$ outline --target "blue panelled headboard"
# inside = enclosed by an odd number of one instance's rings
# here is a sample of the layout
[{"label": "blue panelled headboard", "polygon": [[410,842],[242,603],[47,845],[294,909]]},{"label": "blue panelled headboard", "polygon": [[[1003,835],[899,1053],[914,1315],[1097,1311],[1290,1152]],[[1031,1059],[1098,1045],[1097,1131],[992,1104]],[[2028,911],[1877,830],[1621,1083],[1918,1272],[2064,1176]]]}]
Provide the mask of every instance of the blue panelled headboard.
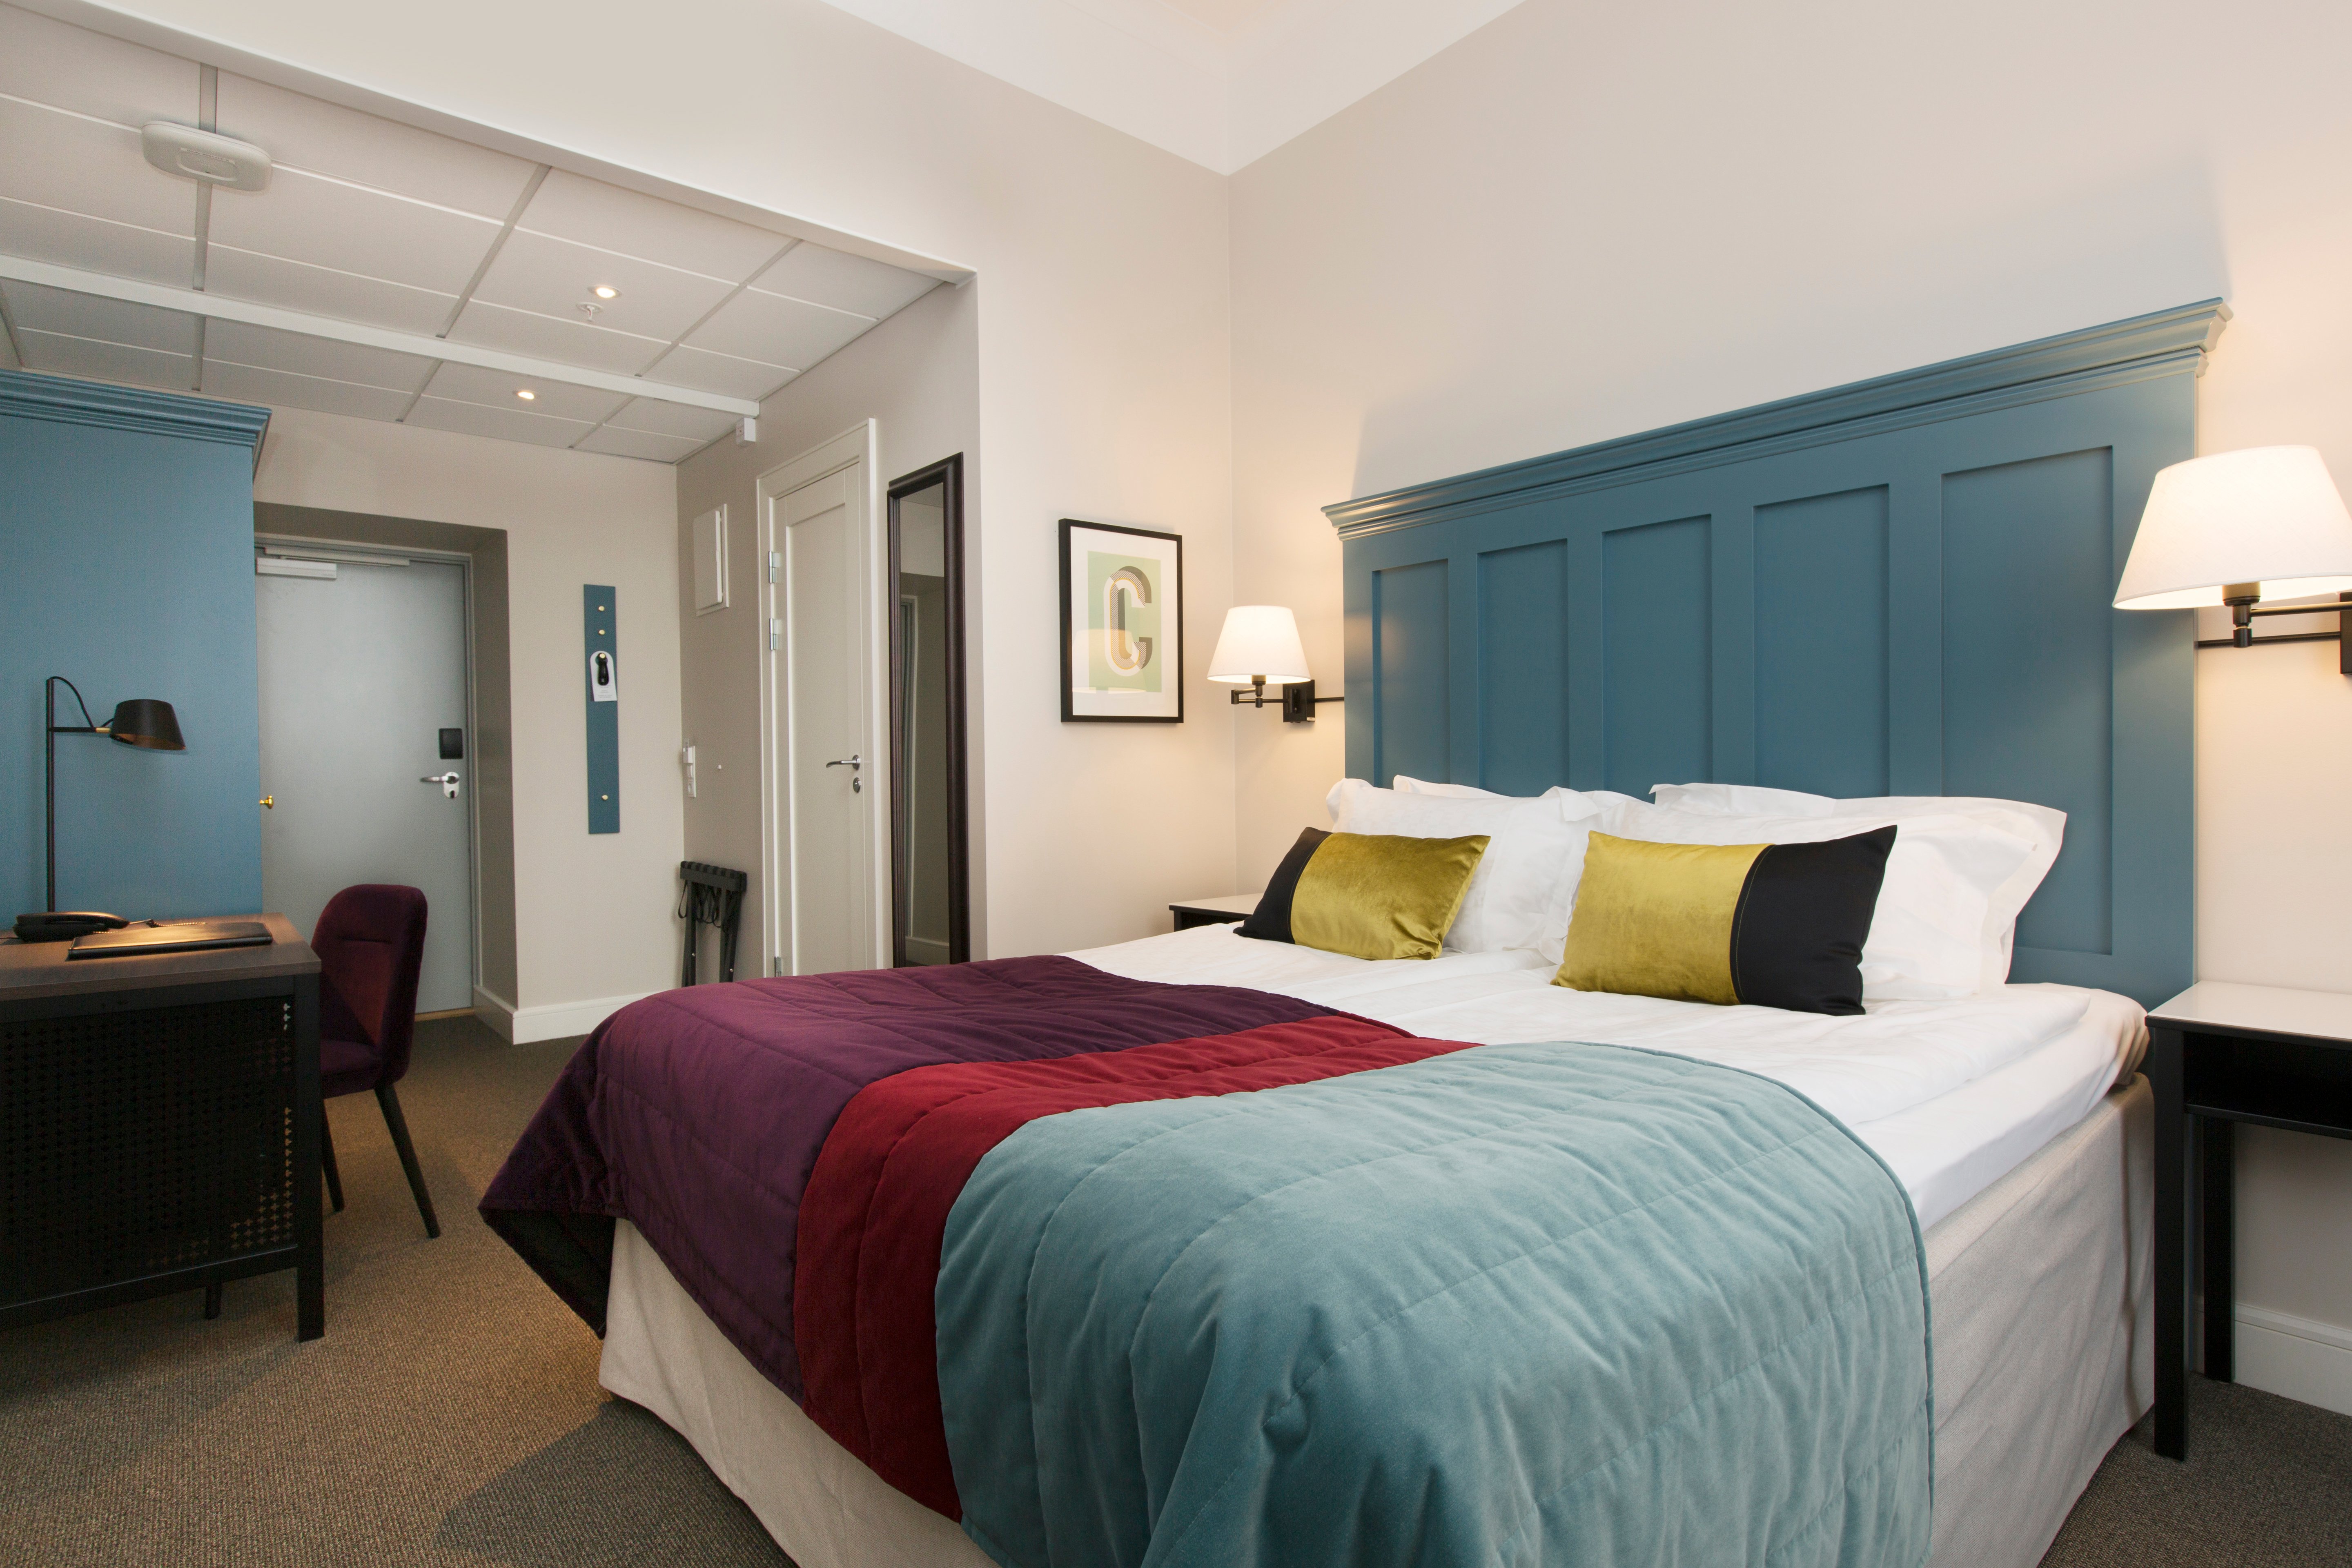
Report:
[{"label": "blue panelled headboard", "polygon": [[2034,800],[2069,813],[2065,849],[2019,924],[2012,979],[2098,985],[2153,1005],[2192,981],[2191,613],[2114,612],[2109,604],[2156,469],[2194,455],[2194,380],[2229,311],[2217,300],[1327,508],[1344,539],[1348,772],[1384,784],[1396,772],[1528,795],[1558,783],[1643,795],[1660,782],[1722,780],[1838,795],[1973,795]]}]

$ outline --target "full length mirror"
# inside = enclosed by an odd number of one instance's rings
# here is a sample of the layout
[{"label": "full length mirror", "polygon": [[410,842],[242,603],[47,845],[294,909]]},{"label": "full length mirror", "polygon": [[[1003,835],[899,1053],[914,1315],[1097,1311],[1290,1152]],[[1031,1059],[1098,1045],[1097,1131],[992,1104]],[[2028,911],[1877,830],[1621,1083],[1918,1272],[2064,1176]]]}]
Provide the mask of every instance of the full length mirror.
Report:
[{"label": "full length mirror", "polygon": [[965,962],[970,957],[961,465],[960,455],[899,479],[889,489],[888,527],[892,585],[890,642],[894,963],[900,966]]}]

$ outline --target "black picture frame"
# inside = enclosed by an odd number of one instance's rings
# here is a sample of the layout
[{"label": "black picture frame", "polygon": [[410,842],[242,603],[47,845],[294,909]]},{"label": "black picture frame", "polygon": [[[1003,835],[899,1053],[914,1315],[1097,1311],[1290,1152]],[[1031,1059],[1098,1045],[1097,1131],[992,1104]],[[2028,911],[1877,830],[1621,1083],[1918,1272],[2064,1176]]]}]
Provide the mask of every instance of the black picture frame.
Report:
[{"label": "black picture frame", "polygon": [[[1061,720],[1065,722],[1131,723],[1181,723],[1184,719],[1183,609],[1182,535],[1173,532],[1064,518],[1058,528]],[[1161,615],[1162,635],[1172,635],[1173,647],[1169,662],[1175,699],[1174,713],[1084,713],[1077,711],[1074,661],[1073,594],[1075,531],[1125,535],[1165,542],[1171,547],[1174,584],[1173,602]]]}]

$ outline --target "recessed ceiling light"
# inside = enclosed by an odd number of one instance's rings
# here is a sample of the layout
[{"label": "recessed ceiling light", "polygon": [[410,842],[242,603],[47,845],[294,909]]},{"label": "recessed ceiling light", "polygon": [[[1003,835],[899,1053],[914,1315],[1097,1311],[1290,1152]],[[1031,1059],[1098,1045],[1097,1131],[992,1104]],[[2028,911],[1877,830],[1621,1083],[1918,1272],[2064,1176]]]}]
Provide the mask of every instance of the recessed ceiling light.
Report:
[{"label": "recessed ceiling light", "polygon": [[534,401],[536,397],[535,391],[526,388],[517,390],[516,395],[518,398],[526,401]]},{"label": "recessed ceiling light", "polygon": [[619,297],[620,291],[615,288],[606,285],[597,285],[593,288],[593,294],[600,300],[610,300]]}]

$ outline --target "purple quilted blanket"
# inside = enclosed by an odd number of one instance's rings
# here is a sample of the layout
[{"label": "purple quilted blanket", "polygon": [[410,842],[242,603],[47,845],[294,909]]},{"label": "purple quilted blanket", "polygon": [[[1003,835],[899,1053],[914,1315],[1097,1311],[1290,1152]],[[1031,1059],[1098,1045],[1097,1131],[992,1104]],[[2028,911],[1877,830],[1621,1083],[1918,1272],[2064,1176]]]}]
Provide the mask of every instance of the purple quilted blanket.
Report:
[{"label": "purple quilted blanket", "polygon": [[593,1329],[602,1333],[614,1220],[628,1218],[727,1336],[792,1398],[803,1398],[793,1336],[794,1254],[799,1206],[821,1147],[845,1106],[868,1083],[910,1068],[940,1063],[1044,1059],[1221,1034],[1329,1014],[1330,1008],[1240,988],[1161,984],[1119,978],[1066,957],[1030,957],[956,965],[761,980],[669,991],[622,1009],[583,1044],[481,1200],[483,1216]]}]

